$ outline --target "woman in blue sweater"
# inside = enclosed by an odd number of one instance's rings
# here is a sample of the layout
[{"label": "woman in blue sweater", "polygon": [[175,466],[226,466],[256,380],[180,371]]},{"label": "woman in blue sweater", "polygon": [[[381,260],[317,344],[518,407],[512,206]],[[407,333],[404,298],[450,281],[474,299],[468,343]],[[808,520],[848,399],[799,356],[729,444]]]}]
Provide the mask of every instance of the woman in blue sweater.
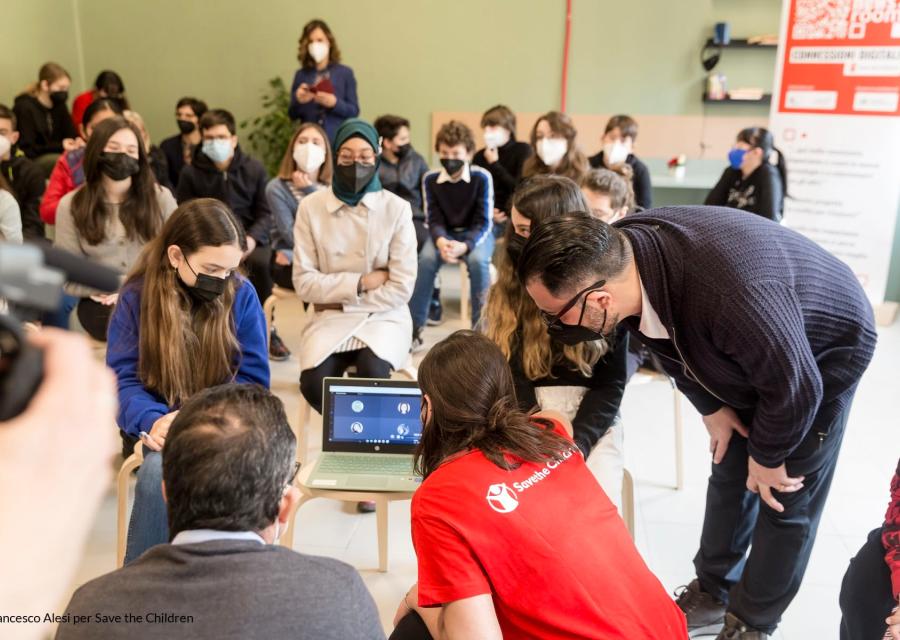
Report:
[{"label": "woman in blue sweater", "polygon": [[138,473],[125,561],[130,562],[151,546],[169,541],[166,507],[161,494],[161,453],[169,426],[181,405],[192,395],[205,388],[227,382],[254,383],[268,387],[270,382],[264,317],[254,287],[236,272],[246,248],[246,236],[234,215],[221,201],[206,198],[192,200],[180,206],[169,219],[158,236],[146,246],[122,289],[109,326],[107,363],[117,375],[119,407],[117,418],[127,456],[138,439],[143,443],[144,461]]},{"label": "woman in blue sweater", "polygon": [[305,25],[300,39],[298,57],[302,67],[296,72],[292,85],[289,115],[295,121],[316,123],[326,130],[329,140],[333,140],[336,130],[344,120],[358,116],[360,111],[357,96],[356,81],[351,67],[340,64],[340,51],[332,32],[324,21],[315,19]]}]

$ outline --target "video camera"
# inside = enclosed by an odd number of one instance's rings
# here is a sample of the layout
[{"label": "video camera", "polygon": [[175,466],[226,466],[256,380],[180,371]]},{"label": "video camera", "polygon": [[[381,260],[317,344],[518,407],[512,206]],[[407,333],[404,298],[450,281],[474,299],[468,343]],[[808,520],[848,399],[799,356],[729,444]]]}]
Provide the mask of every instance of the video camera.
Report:
[{"label": "video camera", "polygon": [[20,414],[26,407],[42,381],[43,359],[41,351],[28,343],[20,321],[37,320],[42,313],[58,309],[62,299],[62,287],[65,282],[73,282],[105,292],[116,292],[120,285],[120,274],[114,270],[95,264],[64,251],[40,244],[18,244],[0,243],[0,299],[8,305],[8,313],[0,313],[0,421],[8,420]]}]

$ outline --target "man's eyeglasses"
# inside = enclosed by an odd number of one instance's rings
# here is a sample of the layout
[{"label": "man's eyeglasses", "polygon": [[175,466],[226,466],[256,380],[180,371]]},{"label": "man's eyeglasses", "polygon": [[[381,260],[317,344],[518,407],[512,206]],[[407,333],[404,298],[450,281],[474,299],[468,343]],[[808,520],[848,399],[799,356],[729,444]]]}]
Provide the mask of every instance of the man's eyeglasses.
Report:
[{"label": "man's eyeglasses", "polygon": [[[586,303],[586,295],[591,292],[601,289],[605,284],[605,280],[600,280],[578,292],[560,311],[555,314],[551,314],[542,310],[540,314],[541,319],[547,328],[556,327],[562,324],[560,319],[584,297]],[[582,317],[584,313],[584,307],[582,307]],[[579,317],[579,325],[581,319]]]},{"label": "man's eyeglasses", "polygon": [[300,469],[302,464],[300,461],[296,461],[293,468],[292,472],[287,481],[285,485],[285,489],[289,488],[293,484]]}]

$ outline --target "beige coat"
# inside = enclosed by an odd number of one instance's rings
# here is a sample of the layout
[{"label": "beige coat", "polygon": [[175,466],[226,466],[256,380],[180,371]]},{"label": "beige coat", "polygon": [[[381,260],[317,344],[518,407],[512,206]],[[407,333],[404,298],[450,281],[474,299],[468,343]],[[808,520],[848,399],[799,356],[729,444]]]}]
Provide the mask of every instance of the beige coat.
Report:
[{"label": "beige coat", "polygon": [[[316,367],[352,335],[362,341],[379,357],[398,369],[406,363],[411,345],[412,327],[408,304],[412,294],[417,274],[416,241],[410,206],[406,201],[385,190],[366,194],[358,206],[352,207],[338,200],[330,188],[317,191],[301,200],[294,225],[293,283],[300,298],[312,304],[342,304],[344,309],[315,312],[310,306],[311,319],[303,330],[299,354],[302,371]],[[356,295],[360,277],[376,269],[388,269],[390,279],[379,288]]]}]

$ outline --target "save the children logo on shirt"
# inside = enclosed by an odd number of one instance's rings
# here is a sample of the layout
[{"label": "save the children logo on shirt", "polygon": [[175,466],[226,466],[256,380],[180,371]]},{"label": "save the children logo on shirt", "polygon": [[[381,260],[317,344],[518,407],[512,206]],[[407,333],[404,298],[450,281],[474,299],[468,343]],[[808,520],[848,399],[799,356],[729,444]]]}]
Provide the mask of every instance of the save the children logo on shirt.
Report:
[{"label": "save the children logo on shirt", "polygon": [[574,448],[563,452],[559,459],[550,459],[542,469],[534,472],[524,480],[513,482],[513,488],[508,487],[506,483],[496,483],[489,486],[486,497],[490,507],[497,512],[503,514],[512,512],[519,506],[519,499],[516,493],[521,493],[547,478],[558,467],[570,458],[576,452]]},{"label": "save the children logo on shirt", "polygon": [[508,513],[514,510],[518,507],[518,499],[515,494],[516,493],[504,483],[494,484],[489,486],[487,494],[487,500],[490,507],[500,513]]}]

